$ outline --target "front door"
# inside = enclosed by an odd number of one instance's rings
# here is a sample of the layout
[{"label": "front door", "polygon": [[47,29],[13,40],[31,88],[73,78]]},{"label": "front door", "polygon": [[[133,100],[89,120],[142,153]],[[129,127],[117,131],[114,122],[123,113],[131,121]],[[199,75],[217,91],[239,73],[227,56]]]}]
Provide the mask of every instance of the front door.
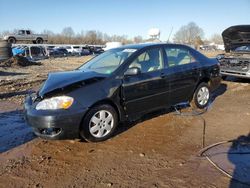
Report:
[{"label": "front door", "polygon": [[167,98],[166,85],[165,81],[162,76],[164,65],[162,49],[160,48],[153,48],[146,50],[137,56],[134,60],[129,66],[129,68],[136,67],[142,71],[138,75],[130,76],[125,76],[123,80],[122,91],[123,99],[126,112],[130,117],[134,115],[138,115],[138,114],[147,112],[160,107],[163,106]]}]

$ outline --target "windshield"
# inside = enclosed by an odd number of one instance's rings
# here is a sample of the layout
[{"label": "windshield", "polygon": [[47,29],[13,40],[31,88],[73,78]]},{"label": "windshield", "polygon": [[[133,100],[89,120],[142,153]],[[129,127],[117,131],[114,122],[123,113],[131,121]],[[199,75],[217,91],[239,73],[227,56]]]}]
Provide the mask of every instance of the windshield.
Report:
[{"label": "windshield", "polygon": [[116,70],[130,55],[136,51],[136,49],[132,49],[116,48],[117,49],[112,49],[107,51],[92,59],[85,64],[80,67],[79,69],[85,71],[92,71],[103,74],[110,74]]},{"label": "windshield", "polygon": [[245,45],[243,46],[238,47],[234,50],[237,52],[247,51],[250,52],[250,45]]}]

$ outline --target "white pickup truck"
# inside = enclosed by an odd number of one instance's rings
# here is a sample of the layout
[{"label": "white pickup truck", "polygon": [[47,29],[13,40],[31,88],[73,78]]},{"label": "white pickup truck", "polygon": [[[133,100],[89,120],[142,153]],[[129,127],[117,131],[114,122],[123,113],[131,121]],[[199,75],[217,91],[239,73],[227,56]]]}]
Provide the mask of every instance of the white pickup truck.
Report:
[{"label": "white pickup truck", "polygon": [[3,36],[3,40],[5,40],[9,42],[10,43],[16,43],[18,41],[31,41],[35,44],[42,44],[43,42],[47,42],[48,40],[48,35],[44,34],[34,34],[29,30],[18,30],[17,33],[13,34],[10,34]]}]

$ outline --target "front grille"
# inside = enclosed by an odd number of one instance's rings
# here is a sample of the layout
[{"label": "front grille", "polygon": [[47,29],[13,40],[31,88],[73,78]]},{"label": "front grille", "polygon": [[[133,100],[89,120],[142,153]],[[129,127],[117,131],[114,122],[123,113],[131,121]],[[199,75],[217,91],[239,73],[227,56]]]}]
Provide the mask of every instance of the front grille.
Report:
[{"label": "front grille", "polygon": [[227,58],[229,59],[221,59],[220,62],[221,69],[233,70],[234,71],[248,72],[250,68],[250,59],[245,60],[230,58],[231,59]]}]

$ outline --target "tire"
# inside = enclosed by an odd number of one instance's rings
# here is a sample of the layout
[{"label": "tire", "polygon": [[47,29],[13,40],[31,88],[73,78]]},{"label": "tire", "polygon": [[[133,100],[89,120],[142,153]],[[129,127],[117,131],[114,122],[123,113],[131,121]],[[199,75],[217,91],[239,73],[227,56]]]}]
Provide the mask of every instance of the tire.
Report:
[{"label": "tire", "polygon": [[8,39],[8,43],[13,44],[17,43],[16,42],[16,39],[13,37],[11,37]]},{"label": "tire", "polygon": [[36,40],[36,44],[43,44],[43,39],[41,38],[37,38]]},{"label": "tire", "polygon": [[10,59],[8,58],[12,57],[12,55],[11,44],[7,43],[7,41],[0,41],[0,59],[3,60]]},{"label": "tire", "polygon": [[210,89],[208,84],[204,82],[203,82],[199,84],[194,93],[192,103],[191,101],[191,106],[194,107],[201,109],[203,109],[207,107],[209,103],[211,98],[211,94]]},{"label": "tire", "polygon": [[95,106],[88,111],[81,125],[80,130],[80,136],[84,139],[89,142],[97,142],[106,140],[110,138],[118,124],[118,118],[116,110],[111,106],[106,104],[101,105]]}]

